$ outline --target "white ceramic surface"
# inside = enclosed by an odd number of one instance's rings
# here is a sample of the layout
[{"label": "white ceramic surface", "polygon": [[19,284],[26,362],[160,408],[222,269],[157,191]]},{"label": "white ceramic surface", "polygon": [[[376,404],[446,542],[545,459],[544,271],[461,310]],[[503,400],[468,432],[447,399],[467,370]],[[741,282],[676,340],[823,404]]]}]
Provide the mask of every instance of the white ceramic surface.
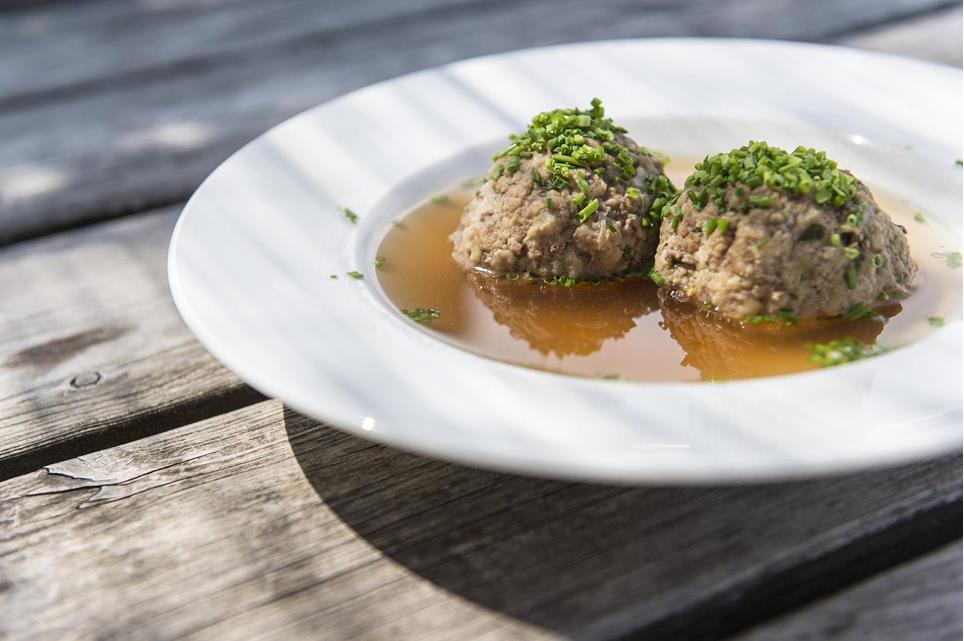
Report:
[{"label": "white ceramic surface", "polygon": [[[872,184],[883,184],[912,203],[923,203],[954,251],[961,248],[961,170],[952,162],[961,156],[961,70],[842,48],[760,41],[659,39],[585,44],[529,50],[471,60],[374,85],[312,109],[276,127],[229,158],[202,185],[181,214],[170,248],[169,275],[174,299],[186,323],[209,351],[253,386],[304,413],[361,436],[441,458],[532,475],[611,482],[684,484],[791,478],[891,464],[960,449],[961,437],[961,322],[958,302],[944,327],[912,345],[856,364],[810,373],[721,384],[641,384],[571,378],[493,362],[442,343],[399,314],[382,296],[371,266],[376,249],[391,220],[427,196],[486,169],[489,155],[537,111],[562,105],[584,105],[595,95],[639,143],[672,154],[703,155],[737,146],[752,138],[792,147],[799,143],[823,148]],[[361,216],[357,225],[350,225],[337,209],[347,204]],[[356,268],[369,276],[361,282],[343,276]]]}]

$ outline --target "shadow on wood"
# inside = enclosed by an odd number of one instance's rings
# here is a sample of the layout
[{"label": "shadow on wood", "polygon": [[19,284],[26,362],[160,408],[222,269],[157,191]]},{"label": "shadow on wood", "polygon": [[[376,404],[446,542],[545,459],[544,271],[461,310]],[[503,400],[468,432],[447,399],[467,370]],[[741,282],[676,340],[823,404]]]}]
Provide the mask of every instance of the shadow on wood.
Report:
[{"label": "shadow on wood", "polygon": [[[308,481],[327,505],[350,527],[384,555],[444,589],[492,610],[576,638],[709,639],[727,635],[961,536],[961,493],[941,490],[925,479],[939,468],[959,479],[961,458],[954,456],[937,461],[843,477],[785,484],[699,488],[633,488],[559,482],[482,471],[412,455],[354,438],[351,447],[325,448],[304,426],[305,419],[285,408],[284,419],[291,447]],[[915,484],[926,489],[900,500],[901,490]]]}]

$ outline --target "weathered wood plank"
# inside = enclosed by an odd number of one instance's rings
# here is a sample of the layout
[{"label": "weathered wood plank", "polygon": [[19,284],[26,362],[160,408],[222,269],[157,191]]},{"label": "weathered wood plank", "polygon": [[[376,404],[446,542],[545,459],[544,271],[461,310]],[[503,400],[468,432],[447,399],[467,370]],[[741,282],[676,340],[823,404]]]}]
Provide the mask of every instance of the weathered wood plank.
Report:
[{"label": "weathered wood plank", "polygon": [[[256,0],[171,0],[161,3],[145,0],[88,0],[81,5],[65,4],[5,16],[0,23],[0,110],[96,89],[108,83],[139,82],[146,76],[169,73],[193,63],[209,63],[211,59],[245,55],[247,51],[269,49],[276,45],[295,46],[297,38],[322,38],[366,23],[390,21],[398,17],[467,4],[478,0],[410,0],[388,3],[378,0],[330,0],[323,6],[310,0],[289,0],[267,3]],[[27,74],[24,69],[43,69],[45,73]]]},{"label": "weathered wood plank", "polygon": [[75,638],[173,639],[256,638],[301,639],[608,639],[631,633],[647,639],[714,638],[796,602],[786,596],[833,589],[883,564],[892,563],[960,535],[960,457],[856,476],[783,485],[693,489],[616,488],[534,480],[467,469],[375,446],[284,410],[278,401],[268,401],[232,413],[62,463],[0,484],[0,613],[0,637],[44,640],[67,632]]},{"label": "weathered wood plank", "polygon": [[920,17],[849,35],[839,40],[839,43],[860,48],[917,57],[946,64],[958,66],[962,66],[962,22],[964,22],[964,11],[958,6],[944,11],[930,13]]},{"label": "weathered wood plank", "polygon": [[169,296],[166,278],[166,246],[178,210],[174,208],[26,243],[0,251],[0,445],[0,478],[7,478],[55,460],[165,429],[262,398],[221,366],[193,339],[178,315]]},{"label": "weathered wood plank", "polygon": [[962,545],[957,542],[881,574],[854,587],[738,637],[738,641],[796,641],[832,639],[836,641],[880,641],[913,639],[917,641],[957,641],[962,635],[961,593],[962,589]]},{"label": "weathered wood plank", "polygon": [[[86,4],[55,5],[14,22],[0,43],[30,41],[31,56],[23,57],[0,46],[0,80],[7,83],[0,95],[0,140],[0,243],[7,243],[87,222],[181,201],[220,160],[255,135],[292,114],[357,87],[407,72],[472,56],[529,46],[619,37],[675,35],[734,35],[815,40],[833,39],[846,32],[953,4],[945,0],[772,2],[761,0],[691,0],[685,3],[560,2],[556,0],[462,4],[431,9],[431,0],[403,6],[426,9],[382,20],[364,18],[370,0],[360,3],[356,22],[340,23],[312,3],[242,3],[243,11],[196,8],[185,0],[173,4],[169,18],[156,23],[161,37],[152,37],[152,20],[135,20],[137,7],[162,6],[146,1],[122,12],[118,24],[104,8],[85,16]],[[69,25],[82,24],[90,35],[72,35]],[[199,17],[195,33],[192,21],[175,19],[185,15]],[[51,12],[58,17],[45,26],[44,17]]]}]

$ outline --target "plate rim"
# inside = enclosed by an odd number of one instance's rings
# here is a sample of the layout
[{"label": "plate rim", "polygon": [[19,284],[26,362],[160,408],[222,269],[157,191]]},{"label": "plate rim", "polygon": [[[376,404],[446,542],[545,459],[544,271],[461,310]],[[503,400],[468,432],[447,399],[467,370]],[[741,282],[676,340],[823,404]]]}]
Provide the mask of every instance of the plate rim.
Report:
[{"label": "plate rim", "polygon": [[[874,58],[893,59],[957,74],[954,67],[887,53],[868,51],[846,46],[746,38],[627,38],[570,43],[521,49],[465,59],[387,79],[338,96],[296,114],[275,125],[235,151],[204,179],[185,204],[173,230],[167,256],[168,280],[175,306],[187,326],[203,346],[217,359],[254,387],[278,399],[285,397],[283,391],[267,381],[256,381],[248,372],[241,374],[232,356],[223,352],[217,342],[209,336],[204,322],[197,317],[178,279],[177,253],[186,218],[199,196],[215,177],[220,169],[274,131],[327,106],[381,86],[386,86],[413,77],[483,60],[510,57],[529,52],[628,43],[636,44],[657,42],[666,45],[683,45],[694,42],[728,47],[748,45],[796,50],[812,48]],[[525,460],[509,461],[456,452],[447,447],[435,448],[432,443],[419,443],[417,447],[393,434],[367,432],[334,415],[325,415],[315,407],[304,407],[298,402],[283,400],[284,404],[341,430],[405,450],[473,466],[506,472],[583,481],[600,481],[616,483],[664,483],[694,485],[785,480],[861,470],[929,457],[952,450],[946,447],[918,453],[916,457],[895,456],[891,461],[878,457],[873,463],[860,465],[841,459],[836,466],[824,464],[812,469],[804,465],[780,475],[771,469],[749,469],[739,472],[722,472],[718,469],[712,473],[696,476],[684,471],[677,477],[662,469],[655,475],[645,473],[629,474],[623,469],[611,475],[605,470],[592,467],[585,469],[553,469],[527,464],[524,470],[520,469]],[[692,383],[666,382],[645,383],[631,382],[605,382],[582,378],[581,383],[612,388],[636,389],[640,386],[693,386]],[[740,385],[766,385],[780,379],[827,375],[818,371],[733,382]],[[851,365],[847,368],[877,369],[881,362],[893,357],[893,353]],[[955,319],[926,339],[959,331],[961,319]],[[517,370],[517,366],[472,355],[473,358],[486,360],[486,365]],[[563,375],[547,372],[533,371],[527,373],[537,377],[558,377]]]}]

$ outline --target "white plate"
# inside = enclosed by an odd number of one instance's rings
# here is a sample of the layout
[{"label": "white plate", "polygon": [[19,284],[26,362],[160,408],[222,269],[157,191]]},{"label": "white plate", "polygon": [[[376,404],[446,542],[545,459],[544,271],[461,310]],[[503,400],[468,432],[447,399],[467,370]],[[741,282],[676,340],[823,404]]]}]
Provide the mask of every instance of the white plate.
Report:
[{"label": "white plate", "polygon": [[[842,48],[760,41],[667,39],[593,43],[529,50],[471,60],[374,85],[312,109],[276,127],[232,156],[205,181],[181,214],[169,252],[169,282],[180,313],[204,346],[254,387],[304,413],[361,436],[441,458],[523,474],[607,482],[684,484],[799,477],[897,463],[961,448],[961,329],[959,304],[942,329],[909,346],[859,363],[810,373],[721,384],[638,384],[566,377],[493,362],[442,343],[401,316],[382,296],[371,268],[377,246],[392,220],[428,195],[487,168],[489,155],[537,111],[562,105],[584,105],[593,95],[603,98],[607,111],[641,144],[672,154],[699,155],[730,149],[752,138],[792,147],[799,143],[823,148],[857,174],[927,208],[930,222],[942,227],[949,249],[961,247],[961,149],[961,70]],[[357,225],[348,224],[337,208],[347,204],[361,215]],[[343,277],[356,268],[369,275],[363,282]]]}]

